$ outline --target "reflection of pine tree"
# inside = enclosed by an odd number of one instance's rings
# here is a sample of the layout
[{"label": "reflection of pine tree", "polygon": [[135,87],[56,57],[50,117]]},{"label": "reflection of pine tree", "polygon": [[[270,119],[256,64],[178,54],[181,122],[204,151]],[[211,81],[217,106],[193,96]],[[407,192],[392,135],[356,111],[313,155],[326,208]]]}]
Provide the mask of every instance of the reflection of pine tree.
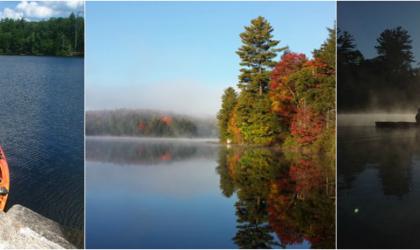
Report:
[{"label": "reflection of pine tree", "polygon": [[239,201],[235,204],[237,209],[236,214],[238,218],[237,221],[237,231],[236,235],[233,239],[236,244],[241,248],[255,249],[270,248],[277,244],[273,237],[271,228],[267,222],[267,214],[265,200],[264,202],[256,200],[258,201]]},{"label": "reflection of pine tree", "polygon": [[228,163],[227,164],[228,150],[225,148],[221,148],[219,152],[219,158],[218,162],[219,164],[216,169],[217,172],[220,176],[220,188],[223,194],[227,197],[231,197],[231,196],[235,190],[234,191],[235,188],[234,183],[232,178],[229,174]]},{"label": "reflection of pine tree", "polygon": [[270,180],[274,178],[277,164],[272,151],[262,148],[251,148],[245,149],[235,167],[235,183],[238,189],[238,197],[239,201],[236,203],[237,227],[238,230],[236,235],[233,239],[240,248],[270,248],[278,244],[274,239],[272,235],[272,230],[268,223],[267,204],[267,198],[270,187]]},{"label": "reflection of pine tree", "polygon": [[[334,199],[330,198],[329,186],[332,173],[318,157],[297,155],[288,162],[283,159],[279,153],[266,148],[244,147],[240,148],[226,149],[220,150],[218,172],[221,178],[221,188],[224,193],[230,195],[237,190],[238,201],[235,203],[237,220],[237,232],[233,239],[239,248],[270,248],[280,246],[284,248],[291,245],[308,241],[313,248],[333,248],[335,243],[334,236],[335,229],[334,222]],[[274,236],[275,232],[281,241],[279,243]]]}]

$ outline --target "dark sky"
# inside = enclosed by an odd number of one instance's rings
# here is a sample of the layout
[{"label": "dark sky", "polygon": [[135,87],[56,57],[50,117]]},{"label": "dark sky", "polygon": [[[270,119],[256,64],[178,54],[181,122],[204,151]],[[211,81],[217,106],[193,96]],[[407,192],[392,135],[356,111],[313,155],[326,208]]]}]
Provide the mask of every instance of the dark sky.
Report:
[{"label": "dark sky", "polygon": [[376,56],[376,51],[374,47],[376,44],[376,40],[381,32],[387,28],[393,28],[400,26],[407,30],[411,36],[412,40],[413,51],[415,56],[416,62],[420,62],[420,2],[338,2],[337,22],[338,26],[341,30],[350,32],[354,37],[358,48],[366,58],[371,58]]}]

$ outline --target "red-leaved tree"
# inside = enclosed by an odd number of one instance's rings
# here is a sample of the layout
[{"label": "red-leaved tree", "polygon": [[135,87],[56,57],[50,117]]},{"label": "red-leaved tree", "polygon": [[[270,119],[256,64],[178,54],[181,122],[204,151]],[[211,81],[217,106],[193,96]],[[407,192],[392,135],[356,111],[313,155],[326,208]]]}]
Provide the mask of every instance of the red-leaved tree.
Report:
[{"label": "red-leaved tree", "polygon": [[292,81],[289,81],[290,76],[304,67],[305,64],[308,60],[304,54],[296,53],[285,53],[282,57],[280,62],[276,66],[272,72],[270,84],[270,96],[272,103],[272,108],[274,112],[275,112],[284,118],[290,119],[295,112],[297,103],[296,89]]},{"label": "red-leaved tree", "polygon": [[309,144],[315,141],[318,137],[323,131],[325,123],[325,120],[322,115],[319,114],[309,107],[302,104],[297,110],[296,114],[293,116],[290,128],[291,135],[295,137],[298,143],[303,144],[301,145]]}]

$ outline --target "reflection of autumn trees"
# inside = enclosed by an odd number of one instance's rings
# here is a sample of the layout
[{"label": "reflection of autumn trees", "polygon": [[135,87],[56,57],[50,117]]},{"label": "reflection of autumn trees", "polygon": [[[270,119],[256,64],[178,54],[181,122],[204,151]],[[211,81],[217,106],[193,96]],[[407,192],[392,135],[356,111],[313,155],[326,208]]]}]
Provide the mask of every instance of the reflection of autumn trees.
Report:
[{"label": "reflection of autumn trees", "polygon": [[[238,198],[236,205],[237,225],[237,234],[233,239],[240,248],[270,248],[280,245],[284,247],[293,244],[308,242],[315,248],[333,248],[335,243],[335,230],[334,223],[335,219],[334,188],[333,172],[329,171],[321,163],[319,159],[308,157],[301,155],[287,159],[280,153],[267,148],[239,147],[241,148],[222,149],[219,156],[219,165],[217,170],[220,175],[220,186],[224,194],[229,198],[236,191]],[[278,236],[279,242],[274,238],[274,234]]]},{"label": "reflection of autumn trees", "polygon": [[184,160],[195,157],[214,158],[217,154],[217,148],[212,146],[211,144],[201,143],[203,144],[174,141],[146,140],[128,140],[115,138],[111,139],[89,138],[86,142],[86,160],[91,161],[105,162],[128,165],[158,164]]},{"label": "reflection of autumn trees", "polygon": [[272,182],[271,191],[268,200],[268,205],[269,221],[274,230],[281,240],[283,245],[299,243],[306,239],[313,248],[334,248],[335,230],[334,222],[335,220],[335,212],[334,195],[335,187],[333,177],[333,173],[329,171],[314,158],[300,156],[298,160],[293,160],[289,170]]}]

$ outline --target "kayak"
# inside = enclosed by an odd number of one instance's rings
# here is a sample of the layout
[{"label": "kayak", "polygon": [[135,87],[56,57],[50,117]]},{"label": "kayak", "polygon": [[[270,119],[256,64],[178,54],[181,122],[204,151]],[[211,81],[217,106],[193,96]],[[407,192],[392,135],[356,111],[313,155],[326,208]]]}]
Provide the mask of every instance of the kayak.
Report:
[{"label": "kayak", "polygon": [[7,201],[10,186],[10,182],[9,169],[6,157],[3,150],[1,146],[0,147],[0,211],[2,211],[5,209]]},{"label": "kayak", "polygon": [[380,122],[376,121],[375,124],[377,128],[420,128],[420,124],[419,124],[415,122]]}]

